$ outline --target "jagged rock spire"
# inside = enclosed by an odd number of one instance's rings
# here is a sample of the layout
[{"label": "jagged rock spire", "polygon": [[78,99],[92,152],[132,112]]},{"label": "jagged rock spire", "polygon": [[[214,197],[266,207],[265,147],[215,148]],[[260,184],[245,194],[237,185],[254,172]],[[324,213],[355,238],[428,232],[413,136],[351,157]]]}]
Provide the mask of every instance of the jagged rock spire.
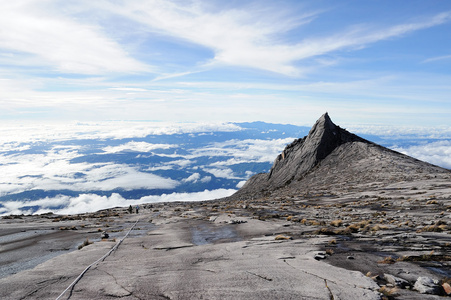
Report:
[{"label": "jagged rock spire", "polygon": [[403,180],[407,178],[430,178],[428,174],[449,174],[450,171],[413,158],[370,142],[351,133],[334,124],[326,112],[317,121],[311,129],[308,135],[289,144],[276,159],[269,173],[261,173],[250,178],[246,183],[232,198],[239,199],[250,197],[255,197],[293,194],[293,195],[313,189],[330,190],[332,185],[340,189],[349,184],[351,190],[354,185],[375,182],[390,184],[396,179]]},{"label": "jagged rock spire", "polygon": [[259,181],[258,185],[266,185],[272,189],[281,187],[291,183],[294,180],[300,180],[322,160],[326,158],[331,152],[339,146],[345,143],[355,141],[370,143],[370,142],[350,133],[334,124],[326,111],[316,122],[306,137],[296,140],[292,143],[286,146],[282,153],[277,157],[269,173],[270,174],[261,174],[256,178],[250,179],[242,189],[246,189],[246,186],[255,185],[255,180]]},{"label": "jagged rock spire", "polygon": [[306,137],[296,140],[285,148],[281,155],[278,156],[270,172],[269,179],[277,186],[281,186],[294,179],[299,179],[333,151],[337,147],[345,142],[356,141],[366,141],[342,129],[334,124],[326,112],[316,122]]}]

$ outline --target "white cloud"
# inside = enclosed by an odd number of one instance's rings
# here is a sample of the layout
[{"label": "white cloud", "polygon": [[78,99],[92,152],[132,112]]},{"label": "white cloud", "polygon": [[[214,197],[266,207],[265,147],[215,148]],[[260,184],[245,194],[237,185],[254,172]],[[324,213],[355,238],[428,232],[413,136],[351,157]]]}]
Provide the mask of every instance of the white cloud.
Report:
[{"label": "white cloud", "polygon": [[228,10],[208,11],[205,5],[199,2],[178,4],[174,1],[167,1],[156,0],[152,1],[115,2],[105,1],[97,5],[146,26],[148,30],[161,34],[163,33],[186,41],[204,46],[215,51],[214,62],[261,68],[277,72],[291,73],[295,70],[287,64],[287,60],[283,58],[285,53],[280,53],[284,47],[276,43],[273,37],[282,32],[286,32],[303,23],[308,23],[314,17],[315,13],[298,14],[296,18],[290,17],[279,8],[276,15],[273,10],[238,8]]},{"label": "white cloud", "polygon": [[193,173],[193,174],[186,178],[182,180],[183,182],[188,183],[198,183],[196,182],[206,183],[210,182],[212,179],[212,177],[210,176],[205,176],[201,178],[201,175],[198,173]]},{"label": "white cloud", "polygon": [[188,182],[196,183],[201,177],[202,176],[198,173],[194,173],[187,178],[183,179],[183,182],[187,183]]},{"label": "white cloud", "polygon": [[445,56],[440,56],[429,58],[423,61],[423,63],[426,63],[438,61],[451,59],[451,55],[443,55]]},{"label": "white cloud", "polygon": [[211,176],[205,176],[201,178],[201,175],[198,173],[194,173],[189,176],[189,177],[182,180],[183,182],[188,183],[188,182],[193,183],[201,182],[202,183],[207,183],[211,181],[212,180]]},{"label": "white cloud", "polygon": [[[61,149],[57,151],[53,150],[49,151],[45,154],[6,155],[0,156],[3,162],[1,169],[3,175],[0,179],[0,195],[22,192],[26,190],[38,189],[47,190],[58,190],[65,189],[79,191],[99,190],[106,191],[118,188],[129,190],[141,188],[152,189],[170,189],[174,188],[179,184],[177,181],[148,173],[140,172],[133,167],[122,164],[104,163],[100,164],[76,163],[70,163],[71,159],[79,156],[78,152],[66,149]],[[83,174],[83,176],[76,176],[76,174]]]},{"label": "white cloud", "polygon": [[364,26],[354,27],[347,32],[343,32],[336,35],[324,38],[317,38],[307,40],[296,46],[300,46],[297,54],[298,58],[304,58],[318,55],[341,49],[352,47],[357,48],[365,46],[367,44],[376,42],[403,35],[418,30],[425,29],[451,21],[451,12],[444,12],[436,15],[426,20],[413,23],[408,23],[396,25],[376,30],[369,30]]},{"label": "white cloud", "polygon": [[[27,0],[17,0],[13,2],[2,2],[0,7],[2,14],[0,21],[0,47],[8,51],[0,59],[25,66],[50,65],[58,72],[88,74],[107,74],[111,72],[159,72],[162,79],[190,74],[219,65],[229,65],[249,67],[289,75],[300,75],[313,67],[301,66],[297,62],[316,57],[319,65],[328,64],[335,59],[318,57],[341,50],[358,50],[369,44],[450,22],[451,13],[445,12],[413,22],[375,28],[368,25],[354,26],[331,35],[310,37],[305,33],[294,41],[287,39],[289,33],[317,19],[323,11],[307,10],[299,5],[287,7],[266,2],[262,5],[246,3],[231,8],[223,5],[216,6],[209,1],[177,1],[159,0],[111,1],[107,0],[67,2]],[[155,36],[164,36],[209,48],[214,53],[209,57],[203,57],[201,62],[192,62],[193,68],[185,66],[168,74],[160,64],[159,70],[133,58],[134,53],[141,55],[139,46]],[[129,87],[121,85],[109,88],[116,91],[146,93],[146,87]],[[154,55],[149,58],[159,64],[157,50],[145,49]],[[134,29],[132,34],[135,41],[130,41],[130,28]],[[117,19],[121,19],[121,26],[116,25]]]},{"label": "white cloud", "polygon": [[101,190],[106,191],[118,188],[129,190],[144,188],[149,189],[173,189],[179,184],[177,181],[167,178],[163,178],[153,174],[140,172],[126,165],[111,164],[93,170],[89,172],[87,172],[86,181],[74,184],[68,187],[69,189],[78,190]]},{"label": "white cloud", "polygon": [[246,182],[245,179],[244,181],[240,181],[236,186],[238,189],[242,187],[243,187]]},{"label": "white cloud", "polygon": [[149,90],[142,88],[126,87],[117,87],[115,88],[110,88],[113,90],[123,91],[130,92],[145,92]]},{"label": "white cloud", "polygon": [[151,172],[161,170],[171,170],[175,167],[171,165],[158,165],[160,166],[152,167],[145,169],[145,171]]},{"label": "white cloud", "polygon": [[248,178],[255,174],[254,172],[250,171],[246,171],[245,173]]},{"label": "white cloud", "polygon": [[[132,166],[112,163],[70,163],[73,158],[81,157],[82,145],[58,145],[58,142],[75,141],[79,139],[99,140],[111,138],[116,139],[128,137],[144,137],[150,134],[185,133],[201,134],[214,131],[236,131],[242,129],[234,124],[202,123],[179,124],[155,122],[100,122],[65,124],[58,123],[36,124],[16,124],[12,123],[3,123],[0,127],[0,157],[1,163],[0,196],[36,189],[49,190],[56,190],[65,189],[79,191],[101,190],[105,191],[118,188],[128,190],[140,188],[153,189],[171,189],[179,185],[177,181],[147,173],[158,170],[169,170],[173,168],[186,168],[194,164],[193,155],[189,155],[185,158],[170,162],[163,165],[150,167],[146,172],[141,172]],[[168,149],[177,146],[166,144],[154,144],[143,142],[129,142],[118,146],[103,148],[108,153],[114,153],[128,150],[132,151],[147,152],[157,149]],[[44,153],[20,152],[32,149],[34,143],[42,144],[50,143],[54,145],[52,149]],[[204,184],[211,180],[210,176],[196,179]],[[9,155],[9,151],[20,151]],[[171,155],[178,158],[180,155]]]},{"label": "white cloud", "polygon": [[136,142],[132,141],[118,146],[107,146],[102,150],[106,153],[115,153],[124,151],[145,152],[149,152],[156,149],[168,149],[172,148],[177,147],[176,145],[164,144],[153,144],[145,142]]},{"label": "white cloud", "polygon": [[176,165],[180,167],[185,168],[197,162],[187,159],[180,159],[182,160],[177,160],[168,162],[167,164],[170,165]]},{"label": "white cloud", "polygon": [[254,139],[238,140],[230,140],[218,143],[214,143],[201,149],[194,149],[193,154],[197,156],[231,156],[230,160],[212,163],[211,166],[219,167],[222,166],[250,162],[273,162],[276,156],[283,150],[285,146],[293,141],[294,137],[290,138],[265,140]]},{"label": "white cloud", "polygon": [[397,151],[416,158],[420,160],[424,161],[440,166],[451,169],[451,142],[449,139],[444,141],[440,141],[424,144],[407,147],[399,147],[392,149]]},{"label": "white cloud", "polygon": [[112,72],[147,72],[151,69],[144,64],[130,57],[127,53],[117,42],[106,36],[99,27],[80,23],[74,18],[69,17],[62,12],[63,8],[55,8],[56,3],[52,1],[39,1],[18,0],[11,2],[2,1],[0,7],[2,14],[0,21],[0,48],[11,50],[14,60],[8,60],[26,66],[33,66],[45,64],[52,66],[55,70],[63,73],[100,74]]},{"label": "white cloud", "polygon": [[[4,145],[10,143],[25,143],[73,140],[86,139],[90,140],[138,138],[142,138],[151,135],[156,135],[213,132],[231,132],[243,130],[239,126],[231,123],[205,122],[192,123],[158,122],[122,121],[80,122],[73,122],[69,123],[65,122],[30,122],[0,121],[0,145]],[[131,144],[134,145],[143,145],[141,144]]]},{"label": "white cloud", "polygon": [[205,167],[204,166],[203,171],[213,174],[216,177],[220,178],[233,179],[241,179],[241,178],[236,176],[233,171],[232,169],[225,167],[219,168],[215,168]]},{"label": "white cloud", "polygon": [[[424,20],[415,22],[395,25],[377,29],[370,29],[364,26],[355,26],[349,30],[325,37],[305,38],[302,42],[292,43],[284,42],[281,36],[294,29],[311,22],[318,16],[319,12],[286,11],[279,7],[269,7],[265,9],[249,6],[236,7],[232,9],[219,9],[211,10],[209,6],[201,2],[182,2],[156,0],[152,1],[116,2],[105,1],[97,5],[116,14],[123,16],[145,26],[150,31],[161,33],[205,47],[214,51],[214,57],[207,65],[221,64],[245,66],[290,75],[298,75],[306,70],[294,65],[298,61],[345,49],[359,49],[368,44],[403,35],[415,31],[439,25],[449,21],[451,17],[451,13],[441,13]],[[179,72],[182,74],[191,72]]]},{"label": "white cloud", "polygon": [[451,126],[439,126],[431,127],[415,125],[409,126],[400,126],[378,125],[359,125],[351,124],[348,126],[346,126],[347,130],[359,134],[370,134],[393,140],[409,138],[418,139],[418,140],[425,139],[451,139]]},{"label": "white cloud", "polygon": [[211,181],[212,179],[212,177],[210,176],[204,176],[200,181],[203,183],[207,183]]},{"label": "white cloud", "polygon": [[[8,201],[2,202],[4,207],[0,209],[0,215],[19,214],[31,214],[32,210],[22,210],[21,208],[25,206],[37,206],[41,207],[35,214],[39,214],[51,211],[58,214],[73,214],[98,211],[98,210],[116,207],[125,207],[129,205],[134,205],[148,203],[183,201],[200,201],[216,199],[226,197],[231,195],[237,190],[231,189],[218,189],[216,190],[206,190],[201,192],[191,193],[177,193],[165,194],[157,196],[146,196],[139,199],[125,199],[118,194],[114,193],[110,196],[102,196],[94,194],[82,194],[76,197],[60,195],[56,197],[42,199],[31,201]],[[52,209],[57,206],[64,206],[60,209]]]},{"label": "white cloud", "polygon": [[15,151],[23,151],[28,150],[32,147],[29,145],[20,145],[20,143],[16,142],[10,142],[8,143],[0,144],[0,152]]}]

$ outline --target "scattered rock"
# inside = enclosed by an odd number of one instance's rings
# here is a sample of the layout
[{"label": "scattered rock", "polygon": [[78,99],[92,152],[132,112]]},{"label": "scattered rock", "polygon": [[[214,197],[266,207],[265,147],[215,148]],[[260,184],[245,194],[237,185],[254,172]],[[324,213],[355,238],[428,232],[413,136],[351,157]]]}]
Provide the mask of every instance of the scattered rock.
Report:
[{"label": "scattered rock", "polygon": [[408,281],[390,274],[385,273],[384,275],[384,279],[390,284],[397,287],[403,288],[403,289],[410,285]]},{"label": "scattered rock", "polygon": [[347,259],[351,260],[356,259],[352,256],[347,256]]},{"label": "scattered rock", "polygon": [[420,293],[423,294],[431,294],[436,295],[440,294],[440,289],[437,281],[433,280],[432,278],[426,277],[419,277],[415,283],[414,288],[416,290]]},{"label": "scattered rock", "polygon": [[279,257],[278,259],[286,260],[287,259],[294,259],[297,257],[293,256],[287,256],[283,257]]},{"label": "scattered rock", "polygon": [[326,253],[320,252],[318,253],[316,253],[314,257],[314,259],[318,260],[325,259],[326,257]]},{"label": "scattered rock", "polygon": [[104,230],[101,234],[101,239],[108,239],[109,238],[109,234],[105,231]]},{"label": "scattered rock", "polygon": [[446,295],[451,295],[451,285],[448,283],[446,282],[442,284],[443,289]]},{"label": "scattered rock", "polygon": [[228,223],[231,224],[238,224],[247,223],[247,221],[243,220],[235,219],[230,220]]}]

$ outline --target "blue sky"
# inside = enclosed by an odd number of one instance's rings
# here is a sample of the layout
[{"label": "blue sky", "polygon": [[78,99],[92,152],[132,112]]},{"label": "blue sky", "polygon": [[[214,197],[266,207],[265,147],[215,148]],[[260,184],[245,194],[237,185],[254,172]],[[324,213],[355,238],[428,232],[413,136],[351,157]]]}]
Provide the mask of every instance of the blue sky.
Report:
[{"label": "blue sky", "polygon": [[0,120],[79,120],[83,121],[116,120],[205,121],[261,121],[310,125],[327,110],[336,124],[381,124],[397,126],[450,126],[451,107],[451,1],[232,1],[84,0],[17,0],[1,2],[0,10]]}]

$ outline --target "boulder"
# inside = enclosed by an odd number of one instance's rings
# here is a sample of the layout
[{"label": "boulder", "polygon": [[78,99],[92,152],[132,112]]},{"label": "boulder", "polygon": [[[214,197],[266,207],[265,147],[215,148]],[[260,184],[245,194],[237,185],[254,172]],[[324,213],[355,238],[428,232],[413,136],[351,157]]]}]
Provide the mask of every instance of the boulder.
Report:
[{"label": "boulder", "polygon": [[433,278],[425,277],[419,277],[415,283],[414,288],[416,290],[420,293],[423,294],[431,294],[436,295],[440,294],[440,288],[437,281],[432,279]]},{"label": "boulder", "polygon": [[443,289],[446,295],[449,295],[447,296],[451,295],[451,285],[448,283],[446,282],[442,284]]},{"label": "boulder", "polygon": [[318,252],[320,253],[316,253],[314,256],[314,259],[319,260],[325,259],[326,257],[326,253],[322,252]]},{"label": "boulder", "polygon": [[404,289],[405,288],[410,285],[408,281],[390,274],[384,274],[384,278],[386,281],[394,286],[399,287]]}]

